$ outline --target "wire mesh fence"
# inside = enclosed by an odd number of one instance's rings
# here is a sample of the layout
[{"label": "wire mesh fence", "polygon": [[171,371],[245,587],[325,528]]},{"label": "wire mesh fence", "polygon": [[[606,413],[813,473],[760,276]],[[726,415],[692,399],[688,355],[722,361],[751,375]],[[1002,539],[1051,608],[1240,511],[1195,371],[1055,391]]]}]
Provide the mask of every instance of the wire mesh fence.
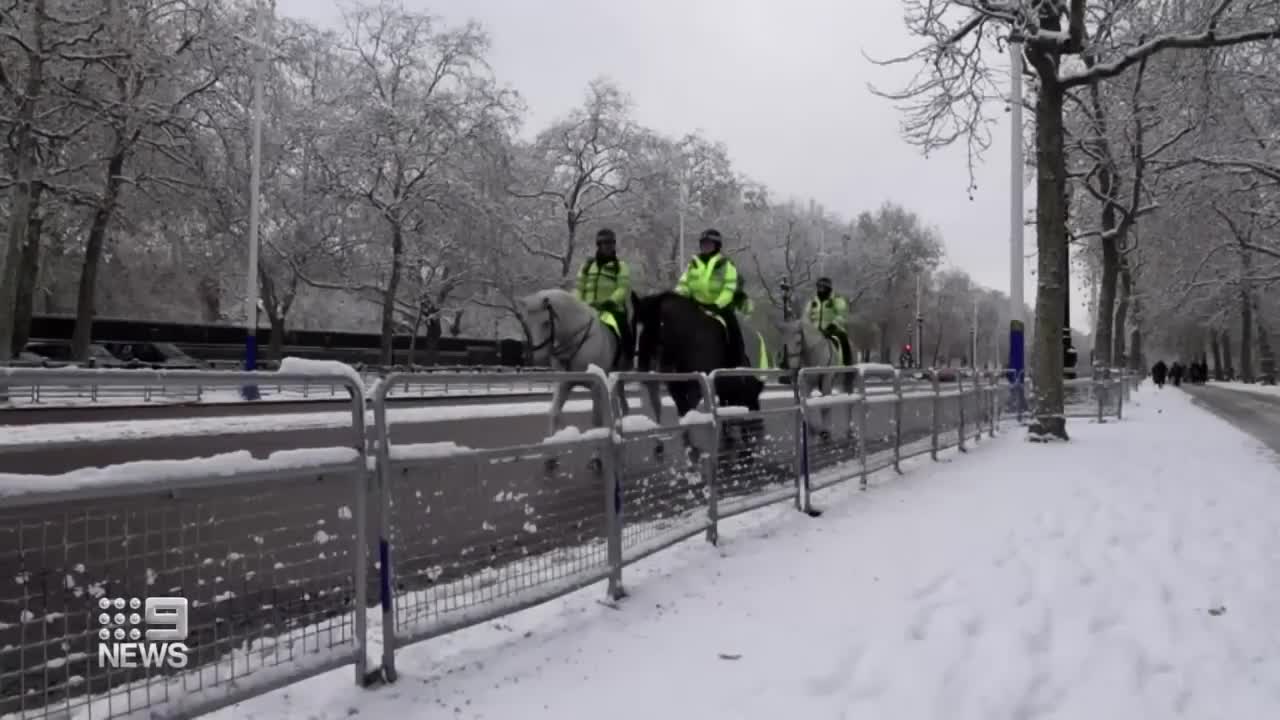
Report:
[{"label": "wire mesh fence", "polygon": [[[855,368],[807,368],[795,376],[787,394],[738,392],[776,383],[782,371],[730,370],[701,375],[526,372],[523,382],[586,388],[583,398],[565,408],[569,427],[548,435],[545,414],[421,425],[391,422],[387,404],[427,383],[488,385],[496,379],[471,373],[391,374],[371,388],[372,427],[367,433],[362,378],[323,378],[344,387],[353,404],[349,447],[293,451],[295,455],[130,463],[60,476],[0,476],[0,554],[0,599],[0,718],[188,717],[331,668],[353,665],[359,683],[396,679],[395,651],[407,645],[501,616],[604,580],[609,598],[623,597],[626,566],[698,534],[718,542],[721,520],[765,505],[786,502],[811,512],[814,492],[854,478],[865,488],[870,474],[913,457],[974,443],[995,433],[1010,415],[1011,387],[997,375],[927,372],[911,376],[884,365]],[[184,597],[190,604],[186,665],[113,667],[97,655],[130,628],[135,602],[157,597]],[[1120,414],[1129,379],[1111,376],[1085,388],[1094,411]],[[669,382],[698,388],[697,406],[679,418],[671,407],[645,402],[650,386],[664,393]],[[211,383],[221,388],[268,378],[226,372]],[[50,380],[73,386],[102,380],[64,371]],[[619,380],[635,391],[623,415]],[[166,382],[197,380],[168,374]]]}]

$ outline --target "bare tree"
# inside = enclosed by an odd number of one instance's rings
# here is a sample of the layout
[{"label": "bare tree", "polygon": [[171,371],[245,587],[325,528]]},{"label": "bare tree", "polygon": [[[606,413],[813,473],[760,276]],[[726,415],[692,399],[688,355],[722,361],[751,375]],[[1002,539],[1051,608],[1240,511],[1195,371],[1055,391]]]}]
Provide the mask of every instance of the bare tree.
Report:
[{"label": "bare tree", "polygon": [[530,149],[530,180],[512,185],[511,193],[516,197],[536,202],[535,212],[546,211],[564,231],[531,240],[521,235],[516,236],[529,255],[551,261],[557,266],[562,281],[573,273],[581,226],[634,188],[639,180],[636,176],[638,154],[644,133],[629,117],[629,101],[619,88],[602,78],[590,83],[584,106],[540,134]]},{"label": "bare tree", "polygon": [[[903,91],[884,95],[905,103],[907,139],[928,151],[965,138],[973,158],[989,145],[989,105],[1000,98],[986,54],[1010,37],[1020,41],[1035,94],[1035,156],[1037,160],[1037,290],[1034,356],[1035,419],[1028,431],[1036,439],[1068,439],[1064,411],[1062,332],[1066,314],[1069,283],[1067,180],[1064,115],[1066,94],[1074,88],[1117,77],[1166,50],[1223,47],[1280,38],[1280,1],[1206,0],[1182,4],[1177,12],[1151,14],[1146,3],[1118,3],[1111,0],[1012,0],[1008,2],[970,2],[966,0],[906,0],[906,21],[909,31],[925,40],[921,49],[888,63],[919,63],[925,70]],[[1133,41],[1112,49],[1094,44],[1099,22],[1115,28],[1122,23],[1134,31]],[[1096,52],[1087,65],[1082,59]]]}]

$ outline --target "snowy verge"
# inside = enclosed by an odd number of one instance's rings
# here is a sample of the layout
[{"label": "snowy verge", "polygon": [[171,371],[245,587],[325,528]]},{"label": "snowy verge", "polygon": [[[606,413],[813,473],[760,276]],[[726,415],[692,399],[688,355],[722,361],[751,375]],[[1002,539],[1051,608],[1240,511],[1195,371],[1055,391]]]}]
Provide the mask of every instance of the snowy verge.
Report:
[{"label": "snowy verge", "polygon": [[205,457],[176,460],[142,460],[98,467],[83,467],[60,475],[44,475],[0,473],[0,498],[47,492],[56,492],[144,484],[152,484],[243,475],[264,475],[275,472],[335,466],[354,463],[360,455],[356,450],[348,447],[284,449],[272,453],[266,458],[254,458],[249,451],[237,451]]}]

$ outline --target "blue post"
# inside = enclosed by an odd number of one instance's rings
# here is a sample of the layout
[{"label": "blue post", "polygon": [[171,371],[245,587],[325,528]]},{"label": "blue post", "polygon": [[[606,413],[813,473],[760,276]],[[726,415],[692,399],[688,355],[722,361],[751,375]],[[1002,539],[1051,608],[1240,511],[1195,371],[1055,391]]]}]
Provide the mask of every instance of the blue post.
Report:
[{"label": "blue post", "polygon": [[[255,332],[247,332],[245,340],[245,352],[244,367],[245,371],[250,372],[256,370],[257,340]],[[242,397],[248,401],[255,401],[260,399],[259,387],[255,385],[246,385],[241,387]]]},{"label": "blue post", "polygon": [[1021,321],[1013,320],[1010,325],[1010,338],[1008,370],[1008,377],[1011,389],[1010,396],[1010,412],[1016,414],[1020,419],[1026,408],[1025,389],[1025,360],[1024,327]]}]

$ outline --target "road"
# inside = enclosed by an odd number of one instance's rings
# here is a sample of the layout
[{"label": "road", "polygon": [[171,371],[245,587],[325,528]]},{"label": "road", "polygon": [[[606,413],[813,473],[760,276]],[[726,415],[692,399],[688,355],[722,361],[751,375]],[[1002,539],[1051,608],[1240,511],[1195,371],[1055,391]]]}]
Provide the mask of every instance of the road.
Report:
[{"label": "road", "polygon": [[[122,499],[0,510],[0,649],[12,644],[26,651],[0,651],[0,716],[17,709],[20,697],[53,699],[119,684],[131,676],[126,672],[106,676],[89,665],[96,661],[96,598],[177,594],[192,599],[192,665],[212,662],[265,630],[305,626],[349,613],[354,597],[351,574],[356,487],[351,478],[321,477],[297,481],[154,493]],[[498,586],[451,598],[447,611],[566,573],[558,552],[602,538],[605,499],[592,448],[551,445],[543,453],[496,462],[458,461],[405,468],[392,478],[391,536],[398,591],[417,590],[522,563],[529,568]],[[45,474],[145,459],[182,459],[247,449],[260,458],[280,449],[350,445],[350,431],[334,428],[237,433],[230,417],[226,433],[210,435],[123,440],[80,450],[36,450],[0,455],[0,471]],[[705,484],[690,477],[684,437],[673,432],[665,437],[630,439],[622,452],[626,546],[644,541],[657,519],[677,517],[705,506]],[[547,435],[545,414],[392,425],[392,445],[451,441],[475,449],[537,444]],[[750,460],[723,452],[717,476],[721,499],[795,482],[794,416],[771,416],[760,449]],[[903,444],[930,436],[933,398],[906,401],[900,424]],[[856,444],[841,430],[832,442],[810,442],[812,471],[856,458]],[[892,404],[872,405],[867,441],[871,453],[893,446]],[[945,404],[944,428],[956,425],[953,400]],[[569,413],[567,423],[586,427],[586,413]],[[765,409],[787,406],[782,398],[766,399]],[[834,409],[833,427],[840,428],[846,410]],[[370,599],[377,599],[376,576],[370,579]]]},{"label": "road", "polygon": [[1195,399],[1197,403],[1246,432],[1280,455],[1280,395],[1268,395],[1236,390],[1210,383],[1200,386],[1186,384],[1181,387]]}]

